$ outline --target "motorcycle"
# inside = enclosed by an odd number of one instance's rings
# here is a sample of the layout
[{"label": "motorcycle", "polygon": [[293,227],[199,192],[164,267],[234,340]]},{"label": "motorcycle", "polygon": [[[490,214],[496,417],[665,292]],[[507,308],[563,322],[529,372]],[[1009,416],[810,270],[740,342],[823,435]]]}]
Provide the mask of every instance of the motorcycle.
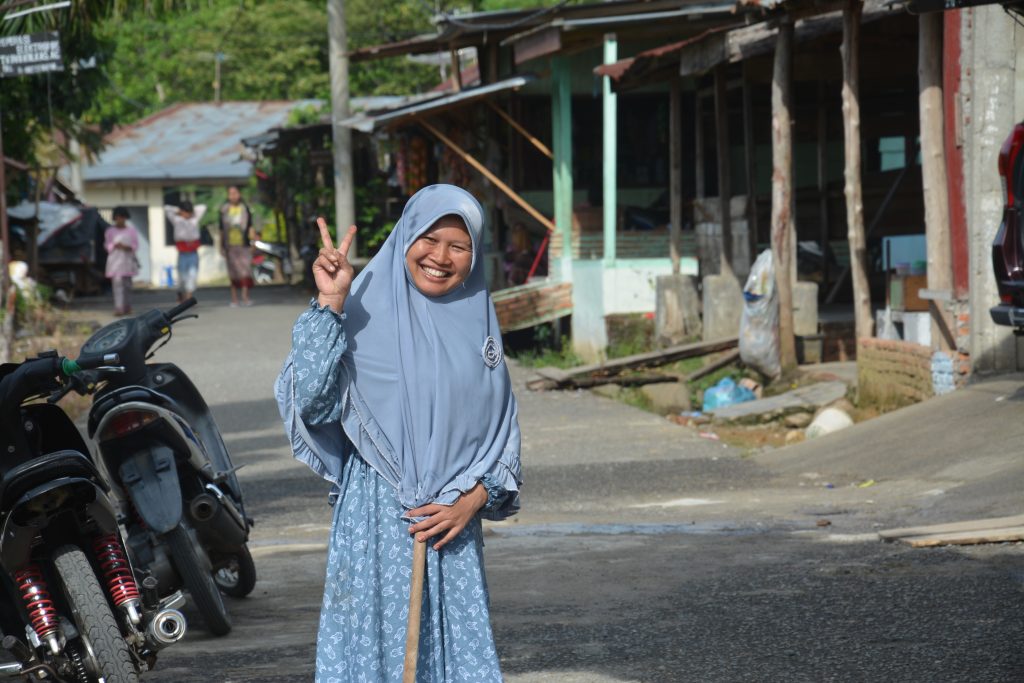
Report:
[{"label": "motorcycle", "polygon": [[84,357],[116,352],[125,371],[118,374],[96,369],[93,384],[94,397],[88,420],[88,433],[97,445],[100,461],[125,508],[128,547],[139,563],[153,573],[164,588],[185,586],[211,633],[225,636],[232,628],[221,593],[240,598],[251,593],[257,577],[247,543],[252,520],[245,515],[242,493],[230,456],[208,407],[197,388],[179,367],[170,363],[146,363],[157,350],[151,348],[159,341],[169,342],[174,324],[196,315],[182,315],[197,302],[193,297],[166,312],[155,309],[136,317],[120,319],[98,330],[81,348]]},{"label": "motorcycle", "polygon": [[[160,601],[157,580],[149,574],[140,582],[127,556],[108,483],[103,478],[73,422],[56,403],[72,389],[81,387],[76,377],[83,369],[96,368],[117,373],[117,355],[103,354],[74,362],[51,351],[20,363],[0,365],[0,446],[5,454],[0,466],[0,627],[5,635],[0,643],[17,661],[0,665],[0,676],[68,683],[137,683],[144,664],[152,669],[158,651],[182,639],[186,629],[185,618],[174,608],[185,602],[180,593]],[[34,401],[49,394],[49,402]]]},{"label": "motorcycle", "polygon": [[253,241],[252,276],[255,284],[269,284],[278,279],[278,273],[281,273],[284,283],[290,283],[292,274],[292,265],[287,244],[273,243],[260,240]]}]

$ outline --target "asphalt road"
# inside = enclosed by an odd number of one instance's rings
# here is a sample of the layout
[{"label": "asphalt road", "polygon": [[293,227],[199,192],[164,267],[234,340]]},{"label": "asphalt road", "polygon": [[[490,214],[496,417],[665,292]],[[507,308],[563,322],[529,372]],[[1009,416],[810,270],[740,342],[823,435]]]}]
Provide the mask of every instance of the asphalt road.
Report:
[{"label": "asphalt road", "polygon": [[[513,367],[524,437],[524,510],[515,520],[487,526],[487,567],[498,651],[509,683],[820,681],[980,682],[1024,681],[1024,551],[1016,544],[963,549],[916,550],[878,542],[874,532],[881,527],[1020,512],[1024,467],[1016,453],[1024,433],[1017,377],[981,385],[796,448],[746,455],[659,418],[585,392],[535,394],[524,390],[525,372]],[[211,405],[240,471],[250,513],[257,519],[251,543],[260,577],[252,596],[228,603],[236,628],[225,639],[207,636],[196,614],[185,641],[165,651],[145,682],[274,682],[311,681],[329,514],[324,483],[291,459],[272,397],[272,383],[288,349],[291,325],[307,298],[281,288],[259,289],[252,309],[229,309],[226,290],[201,290],[198,320],[181,323],[157,359],[177,362],[191,375]],[[143,294],[136,305],[172,303],[166,294]],[[100,319],[108,306],[83,301],[76,306]],[[869,479],[879,482],[866,489],[853,485]]]}]

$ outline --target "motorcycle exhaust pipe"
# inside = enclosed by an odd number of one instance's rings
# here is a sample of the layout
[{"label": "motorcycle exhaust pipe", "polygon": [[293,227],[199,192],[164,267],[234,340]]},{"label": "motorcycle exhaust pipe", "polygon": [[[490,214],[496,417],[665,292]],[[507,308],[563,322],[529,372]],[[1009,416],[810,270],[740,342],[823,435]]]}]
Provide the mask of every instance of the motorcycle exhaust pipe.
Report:
[{"label": "motorcycle exhaust pipe", "polygon": [[180,641],[184,636],[187,629],[186,620],[180,612],[174,609],[163,609],[153,616],[146,629],[146,642],[154,651],[158,651]]},{"label": "motorcycle exhaust pipe", "polygon": [[204,543],[212,544],[216,547],[229,548],[235,547],[244,543],[247,535],[247,526],[242,516],[232,502],[219,488],[212,484],[207,484],[207,491],[196,496],[189,502],[189,514],[195,522],[195,529]]},{"label": "motorcycle exhaust pipe", "polygon": [[198,523],[207,522],[213,518],[217,511],[218,503],[214,497],[208,494],[199,494],[190,502],[189,507],[191,515]]}]

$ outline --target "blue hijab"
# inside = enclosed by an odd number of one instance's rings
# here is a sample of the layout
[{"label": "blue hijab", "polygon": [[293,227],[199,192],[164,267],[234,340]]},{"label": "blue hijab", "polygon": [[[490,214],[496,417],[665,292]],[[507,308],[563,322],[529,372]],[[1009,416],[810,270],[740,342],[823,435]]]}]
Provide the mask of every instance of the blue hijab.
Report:
[{"label": "blue hijab", "polygon": [[[486,284],[483,263],[483,207],[465,190],[451,185],[433,185],[420,190],[409,200],[397,225],[378,253],[355,279],[345,304],[347,347],[341,362],[341,423],[345,432],[363,458],[397,489],[398,500],[409,509],[433,502],[450,504],[487,474],[506,466],[513,482],[518,479],[520,440],[516,404],[503,355],[499,325]],[[452,214],[463,219],[474,244],[471,271],[465,282],[444,296],[430,297],[422,294],[414,284],[406,264],[407,251],[415,241],[439,219]]]}]

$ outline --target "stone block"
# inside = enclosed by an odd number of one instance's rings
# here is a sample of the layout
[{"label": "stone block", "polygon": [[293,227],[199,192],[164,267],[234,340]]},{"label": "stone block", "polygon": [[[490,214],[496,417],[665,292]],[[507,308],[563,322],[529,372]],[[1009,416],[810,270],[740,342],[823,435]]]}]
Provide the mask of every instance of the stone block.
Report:
[{"label": "stone block", "polygon": [[798,336],[812,336],[818,334],[818,284],[813,282],[796,282],[793,288],[794,330],[794,334]]},{"label": "stone block", "polygon": [[656,288],[655,340],[658,345],[665,346],[680,344],[692,337],[699,337],[702,333],[702,324],[700,316],[700,300],[695,281],[692,276],[679,274],[656,277]]},{"label": "stone block", "polygon": [[733,276],[709,275],[703,279],[703,340],[710,341],[739,336],[740,322],[744,304],[742,292],[739,282]]},{"label": "stone block", "polygon": [[684,383],[678,382],[669,382],[644,385],[640,390],[651,403],[653,411],[663,415],[668,414],[677,415],[682,412],[691,410],[689,387]]},{"label": "stone block", "polygon": [[619,399],[623,390],[619,385],[613,384],[606,384],[604,385],[599,385],[591,389],[592,392],[600,396],[612,399]]}]

